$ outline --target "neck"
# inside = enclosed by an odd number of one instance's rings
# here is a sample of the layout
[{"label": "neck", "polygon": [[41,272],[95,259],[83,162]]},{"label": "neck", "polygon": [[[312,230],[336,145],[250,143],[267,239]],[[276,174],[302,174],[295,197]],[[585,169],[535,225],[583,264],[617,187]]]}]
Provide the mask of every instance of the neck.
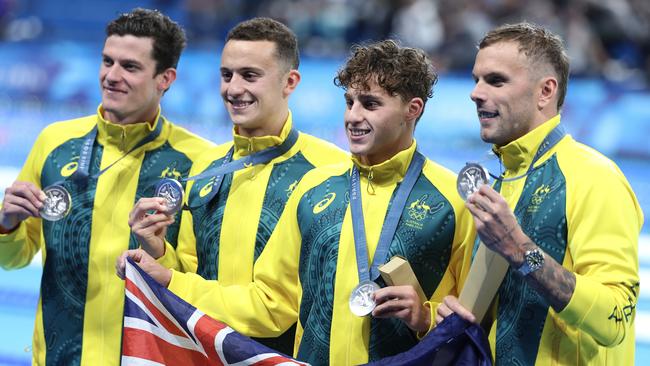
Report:
[{"label": "neck", "polygon": [[398,154],[403,151],[409,149],[413,143],[411,139],[409,142],[402,145],[395,146],[393,149],[372,154],[354,154],[358,161],[364,165],[368,166],[372,166],[380,164],[391,159]]},{"label": "neck", "polygon": [[255,137],[272,136],[280,136],[281,134],[288,116],[288,109],[283,118],[276,119],[273,123],[269,123],[263,126],[254,128],[247,128],[240,126],[236,126],[236,132],[241,136],[249,138]]},{"label": "neck", "polygon": [[105,120],[114,124],[122,125],[126,125],[145,122],[152,126],[153,126],[155,121],[158,114],[158,110],[157,109],[144,115],[137,116],[119,116],[115,114],[108,111],[103,111],[102,115]]}]

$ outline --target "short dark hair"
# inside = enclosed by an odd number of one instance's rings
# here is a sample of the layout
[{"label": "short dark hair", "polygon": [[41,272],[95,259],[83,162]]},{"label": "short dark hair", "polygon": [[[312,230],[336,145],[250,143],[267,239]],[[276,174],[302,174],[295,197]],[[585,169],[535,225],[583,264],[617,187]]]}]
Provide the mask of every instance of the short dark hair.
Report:
[{"label": "short dark hair", "polygon": [[438,78],[430,59],[422,49],[401,46],[393,40],[384,40],[367,45],[355,45],[352,49],[352,55],[338,72],[334,80],[335,85],[346,90],[350,87],[365,89],[369,89],[369,82],[374,81],[390,95],[399,95],[405,102],[417,96],[426,104],[427,100],[433,96],[433,88]]},{"label": "short dark hair", "polygon": [[551,66],[555,72],[558,82],[558,99],[557,106],[558,110],[562,107],[566,95],[569,73],[569,60],[562,40],[559,36],[544,28],[535,24],[524,22],[514,24],[506,24],[496,28],[489,32],[478,44],[478,48],[482,49],[496,43],[513,41],[518,43],[520,52],[526,56],[532,65],[542,63],[544,63]]},{"label": "short dark hair", "polygon": [[138,37],[148,37],[153,39],[153,47],[152,56],[156,63],[156,76],[168,68],[176,68],[182,51],[186,44],[186,38],[185,33],[181,26],[159,11],[141,8],[137,8],[128,13],[124,13],[109,23],[106,28],[106,36],[119,35],[117,36],[132,35]]},{"label": "short dark hair", "polygon": [[289,69],[298,69],[299,65],[299,53],[297,37],[294,32],[282,23],[273,19],[264,17],[258,17],[241,22],[229,31],[226,38],[226,42],[233,40],[256,41],[269,41],[275,43],[276,47],[276,55],[278,59],[286,64]]}]

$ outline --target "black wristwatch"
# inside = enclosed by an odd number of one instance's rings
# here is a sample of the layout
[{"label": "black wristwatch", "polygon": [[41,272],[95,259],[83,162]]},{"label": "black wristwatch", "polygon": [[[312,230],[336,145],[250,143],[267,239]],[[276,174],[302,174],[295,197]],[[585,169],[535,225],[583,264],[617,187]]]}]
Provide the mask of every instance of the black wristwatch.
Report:
[{"label": "black wristwatch", "polygon": [[544,255],[541,249],[537,248],[532,250],[527,250],[524,255],[524,263],[516,270],[524,276],[525,276],[533,272],[539,270],[543,266],[544,262]]}]

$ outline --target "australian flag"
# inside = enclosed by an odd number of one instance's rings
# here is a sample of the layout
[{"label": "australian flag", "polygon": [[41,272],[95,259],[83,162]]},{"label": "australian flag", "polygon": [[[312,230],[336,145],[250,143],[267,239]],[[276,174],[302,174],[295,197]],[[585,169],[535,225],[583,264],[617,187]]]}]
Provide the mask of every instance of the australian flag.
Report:
[{"label": "australian flag", "polygon": [[[238,333],[224,323],[211,318],[161,286],[140,268],[129,258],[126,265],[124,321],[121,364],[126,366],[181,365],[251,365],[260,366],[283,365],[308,365],[277,352]],[[442,322],[419,343],[409,351],[368,364],[374,366],[397,365],[473,365],[486,366],[491,365],[489,345],[480,327],[470,324],[454,314]]]}]

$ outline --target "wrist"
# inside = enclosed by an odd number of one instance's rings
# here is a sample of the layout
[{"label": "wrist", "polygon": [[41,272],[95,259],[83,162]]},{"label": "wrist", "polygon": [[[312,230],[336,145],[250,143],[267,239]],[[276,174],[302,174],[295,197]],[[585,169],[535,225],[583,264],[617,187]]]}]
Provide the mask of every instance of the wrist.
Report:
[{"label": "wrist", "polygon": [[165,268],[165,270],[163,273],[163,279],[162,277],[161,285],[165,287],[166,288],[168,288],[172,278],[172,271],[169,269]]},{"label": "wrist", "polygon": [[519,266],[514,268],[522,275],[527,276],[532,273],[541,269],[544,265],[545,259],[545,255],[543,251],[539,247],[535,246],[535,248],[525,251],[524,255],[524,259],[523,263]]},{"label": "wrist", "polygon": [[5,220],[5,217],[1,217],[0,220],[0,234],[9,234],[16,230],[19,226],[19,222],[6,222],[10,220]]},{"label": "wrist", "polygon": [[142,249],[148,254],[156,260],[164,256],[165,252],[165,243],[163,239],[161,244],[156,242],[152,243],[151,243],[145,240],[142,240],[140,244],[141,248]]},{"label": "wrist", "polygon": [[429,302],[425,302],[423,305],[422,310],[422,322],[420,322],[419,329],[417,330],[418,334],[426,334],[431,328],[433,314],[431,310],[431,308]]},{"label": "wrist", "polygon": [[515,241],[516,245],[513,246],[513,250],[511,252],[506,258],[510,265],[514,268],[518,268],[525,263],[525,258],[526,252],[539,248],[527,235],[520,231],[518,235],[515,236]]}]

